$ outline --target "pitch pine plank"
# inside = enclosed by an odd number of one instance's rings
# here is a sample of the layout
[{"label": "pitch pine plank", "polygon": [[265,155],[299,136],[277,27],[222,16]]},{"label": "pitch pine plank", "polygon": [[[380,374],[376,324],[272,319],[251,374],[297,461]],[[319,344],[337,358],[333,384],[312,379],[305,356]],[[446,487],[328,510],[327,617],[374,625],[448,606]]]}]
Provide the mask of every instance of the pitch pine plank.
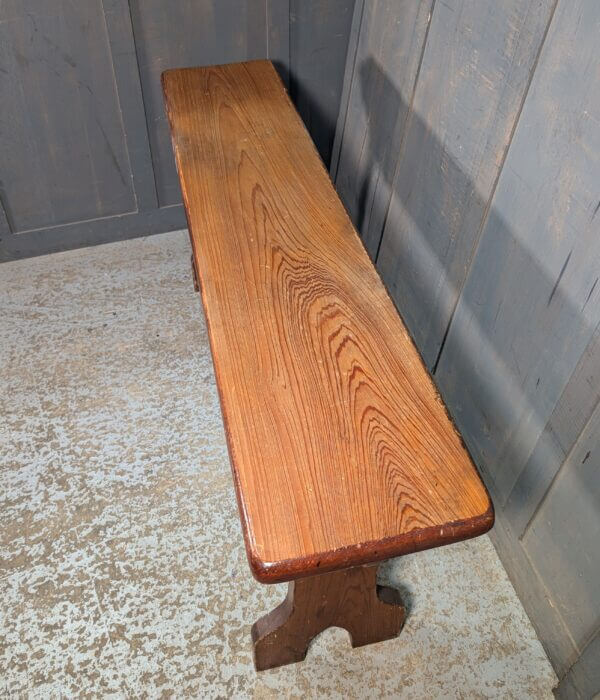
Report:
[{"label": "pitch pine plank", "polygon": [[163,84],[196,265],[198,271],[246,546],[252,571],[259,581],[275,582],[366,563],[475,536],[491,528],[494,516],[490,499],[407,332],[347,216],[321,162],[270,61],[257,61],[213,67],[174,70],[163,73]]}]

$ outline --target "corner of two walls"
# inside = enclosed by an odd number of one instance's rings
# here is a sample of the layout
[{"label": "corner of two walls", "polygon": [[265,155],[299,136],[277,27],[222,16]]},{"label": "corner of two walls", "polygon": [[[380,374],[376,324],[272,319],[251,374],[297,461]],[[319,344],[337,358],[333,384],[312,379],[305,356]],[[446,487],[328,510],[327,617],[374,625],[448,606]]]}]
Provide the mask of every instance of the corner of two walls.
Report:
[{"label": "corner of two walls", "polygon": [[56,2],[55,12],[48,13],[44,0],[0,5],[0,103],[5,112],[0,140],[0,262],[157,233],[186,226],[160,85],[160,73],[169,68],[270,58],[279,69],[326,165],[329,161],[340,99],[354,0],[214,0],[202,3],[179,0],[90,0],[84,3]]}]

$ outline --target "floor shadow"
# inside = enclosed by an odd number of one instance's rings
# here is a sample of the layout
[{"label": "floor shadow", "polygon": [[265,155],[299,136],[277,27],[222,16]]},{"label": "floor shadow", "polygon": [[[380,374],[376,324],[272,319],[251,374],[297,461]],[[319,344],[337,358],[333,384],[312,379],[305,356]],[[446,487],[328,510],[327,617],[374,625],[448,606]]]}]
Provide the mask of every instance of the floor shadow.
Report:
[{"label": "floor shadow", "polygon": [[398,577],[392,575],[392,570],[399,560],[399,558],[383,561],[379,566],[377,581],[378,587],[388,587],[398,592],[405,610],[407,620],[414,608],[414,593],[411,587],[403,581],[398,581]]}]

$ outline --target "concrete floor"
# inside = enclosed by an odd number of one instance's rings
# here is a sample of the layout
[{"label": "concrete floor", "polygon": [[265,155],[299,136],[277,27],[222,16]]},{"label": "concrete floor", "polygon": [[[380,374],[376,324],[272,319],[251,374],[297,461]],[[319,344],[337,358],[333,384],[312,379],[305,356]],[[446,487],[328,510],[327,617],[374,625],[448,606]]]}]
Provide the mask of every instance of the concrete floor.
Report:
[{"label": "concrete floor", "polygon": [[548,698],[557,679],[487,537],[395,560],[382,572],[388,581],[402,587],[413,609],[398,639],[352,651],[342,629],[328,630],[314,644],[305,663],[258,674],[252,668],[249,633],[251,622],[283,598],[285,586],[263,586],[253,581],[246,563],[199,296],[193,293],[185,231],[0,265],[0,697],[54,698],[87,695],[95,697],[376,698]]}]

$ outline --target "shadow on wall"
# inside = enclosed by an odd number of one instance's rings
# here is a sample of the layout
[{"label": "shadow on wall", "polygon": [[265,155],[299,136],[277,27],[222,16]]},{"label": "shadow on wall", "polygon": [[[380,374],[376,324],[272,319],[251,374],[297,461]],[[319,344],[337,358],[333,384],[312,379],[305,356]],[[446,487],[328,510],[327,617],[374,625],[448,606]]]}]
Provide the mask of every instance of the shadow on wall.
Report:
[{"label": "shadow on wall", "polygon": [[[575,303],[564,279],[574,248],[566,256],[559,273],[545,268],[543,258],[510,228],[503,216],[493,207],[487,215],[485,238],[477,250],[489,264],[484,280],[462,286],[470,259],[453,266],[445,259],[449,238],[461,232],[451,230],[453,221],[448,221],[444,230],[432,224],[432,210],[436,209],[439,223],[450,192],[483,215],[488,205],[446,144],[440,142],[419,115],[413,112],[406,117],[411,136],[410,153],[403,149],[403,157],[437,157],[428,168],[427,199],[415,195],[416,183],[395,183],[396,160],[389,157],[389,127],[399,115],[408,114],[408,106],[378,62],[369,57],[357,69],[365,107],[370,114],[366,144],[368,165],[354,214],[356,227],[364,233],[373,215],[385,222],[395,207],[394,229],[385,231],[394,243],[378,247],[375,256],[380,272],[385,262],[385,281],[411,333],[420,341],[416,326],[424,317],[440,327],[437,359],[430,363],[446,395],[454,398],[453,412],[476,459],[491,480],[496,498],[505,504],[526,464],[573,369],[563,365],[563,348],[567,345],[583,352],[596,324],[590,303],[595,282],[584,304]],[[522,284],[525,275],[530,296],[503,306],[504,299],[495,298],[497,309],[482,314],[488,289]],[[366,100],[374,80],[383,84],[384,99],[374,107]],[[530,496],[534,483],[519,483],[517,509]],[[374,197],[375,189],[383,187],[392,194],[389,210],[376,212],[377,207],[386,207],[390,197]],[[507,319],[523,331],[511,339],[502,329]],[[570,318],[568,339],[560,337],[561,318]],[[526,475],[539,474],[551,466],[546,463],[525,471]],[[527,367],[519,367],[515,344],[527,362]]]},{"label": "shadow on wall", "polygon": [[[279,60],[272,60],[273,64],[286,88],[290,98],[302,120],[309,135],[327,169],[329,168],[337,118],[337,112],[335,117],[323,110],[311,95],[310,85],[306,85],[299,78],[289,71],[287,66]],[[339,110],[339,98],[337,107]]]},{"label": "shadow on wall", "polygon": [[348,43],[354,11],[354,0],[289,0],[289,56],[290,68],[289,89],[290,95],[325,164],[329,167],[344,78]]}]

